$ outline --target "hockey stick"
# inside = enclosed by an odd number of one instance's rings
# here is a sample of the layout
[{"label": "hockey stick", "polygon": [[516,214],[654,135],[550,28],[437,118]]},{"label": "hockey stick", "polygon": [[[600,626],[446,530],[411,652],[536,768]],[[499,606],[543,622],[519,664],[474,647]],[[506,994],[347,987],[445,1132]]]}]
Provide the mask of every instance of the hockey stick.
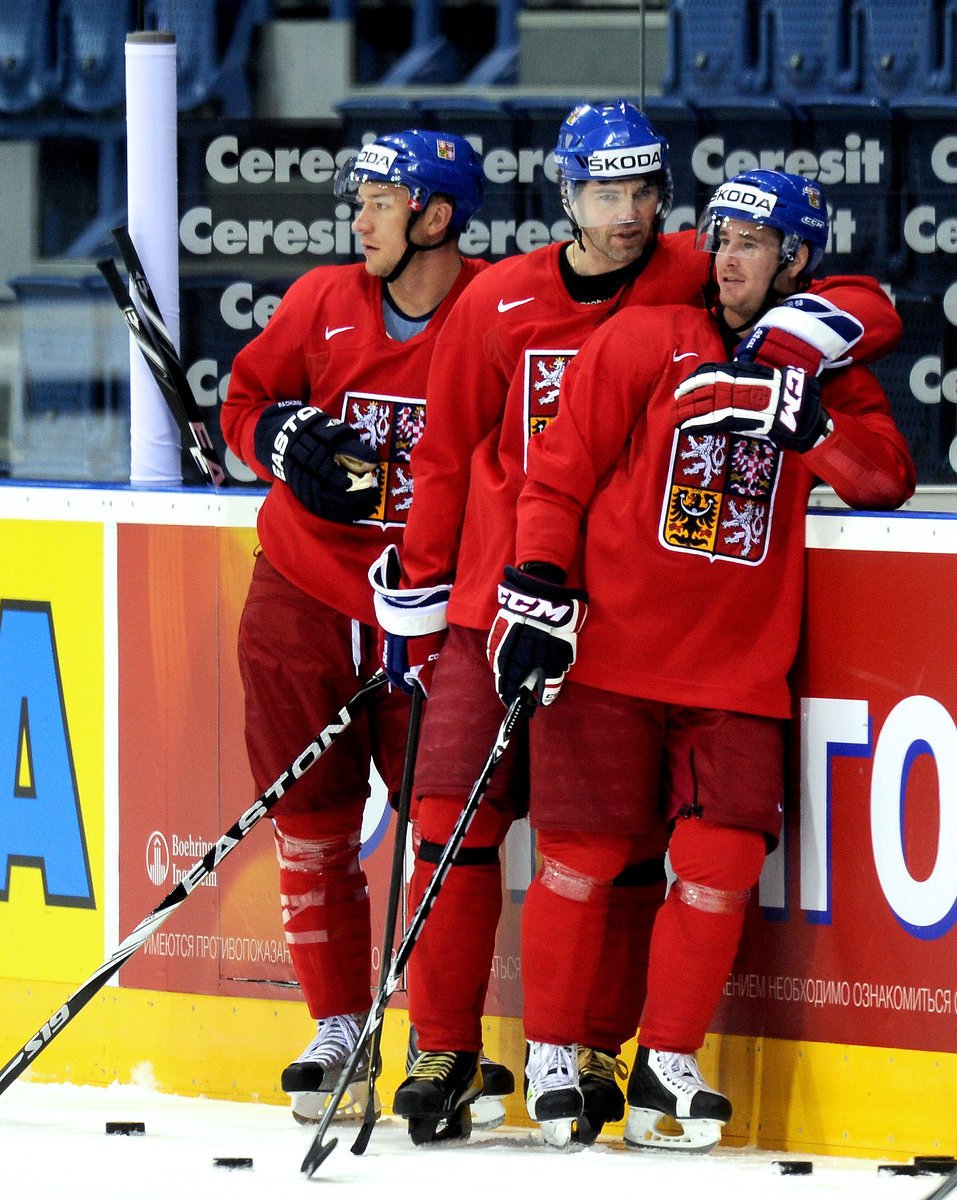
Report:
[{"label": "hockey stick", "polygon": [[249,833],[295,783],[330,747],[368,705],[372,698],[387,681],[386,673],[379,671],[368,680],[298,756],[194,865],[188,870],[180,881],[158,905],[23,1046],[0,1071],[0,1095],[12,1083],[100,990],[115,973],[179,907],[186,899]]},{"label": "hockey stick", "polygon": [[[415,685],[412,698],[402,782],[398,801],[389,892],[381,956],[379,988],[380,994],[386,986],[393,949],[404,874],[404,865],[415,764],[417,753],[424,696],[422,687]],[[352,1154],[361,1155],[367,1146],[376,1122],[375,1101],[375,1087],[380,1068],[379,1055],[382,1032],[384,1023],[380,1023],[374,1030],[370,1044],[366,1108],[360,1128],[351,1149]]]},{"label": "hockey stick", "polygon": [[539,667],[530,673],[502,721],[486,761],[467,798],[457,821],[440,855],[433,875],[395,953],[385,984],[378,991],[356,1045],[343,1067],[336,1087],[301,1166],[301,1172],[309,1179],[338,1143],[334,1138],[324,1145],[323,1139],[354,1074],[357,1063],[383,1017],[390,998],[398,983],[455,856],[461,847],[498,764],[505,752],[520,720],[531,715],[544,687],[544,675]]},{"label": "hockey stick", "polygon": [[119,226],[113,233],[142,311],[134,303],[112,259],[101,260],[97,265],[118,305],[135,340],[182,434],[191,442],[190,452],[204,479],[216,487],[226,484],[226,476],[202,414],[193,394],[172,339],[129,233],[125,226]]},{"label": "hockey stick", "polygon": [[951,1194],[957,1189],[957,1168],[955,1168],[937,1188],[924,1199],[927,1200],[942,1200],[942,1198]]}]

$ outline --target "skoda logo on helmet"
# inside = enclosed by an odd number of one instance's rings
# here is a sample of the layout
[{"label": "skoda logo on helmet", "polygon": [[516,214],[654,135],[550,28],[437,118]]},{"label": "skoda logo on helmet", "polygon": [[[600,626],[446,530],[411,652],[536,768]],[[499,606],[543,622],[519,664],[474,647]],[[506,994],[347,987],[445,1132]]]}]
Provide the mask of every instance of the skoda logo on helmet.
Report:
[{"label": "skoda logo on helmet", "polygon": [[613,148],[597,150],[589,155],[586,162],[589,173],[593,176],[603,178],[640,174],[662,170],[662,151],[659,143],[646,146],[623,149]]},{"label": "skoda logo on helmet", "polygon": [[753,188],[731,182],[721,185],[714,194],[710,207],[721,207],[734,208],[750,214],[755,219],[770,216],[777,202],[777,198],[772,194]]},{"label": "skoda logo on helmet", "polygon": [[364,146],[355,160],[355,170],[365,170],[384,175],[388,174],[397,156],[397,150],[375,143]]}]

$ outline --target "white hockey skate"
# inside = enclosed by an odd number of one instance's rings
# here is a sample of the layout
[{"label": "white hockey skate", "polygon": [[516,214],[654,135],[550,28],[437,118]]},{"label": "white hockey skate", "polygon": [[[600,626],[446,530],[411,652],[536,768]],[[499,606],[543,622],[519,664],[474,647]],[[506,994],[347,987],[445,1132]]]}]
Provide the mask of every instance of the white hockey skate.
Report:
[{"label": "white hockey skate", "polygon": [[540,1125],[546,1144],[565,1150],[571,1143],[574,1129],[583,1111],[583,1096],[579,1086],[577,1045],[560,1045],[531,1041],[527,1043],[525,1074],[526,1078],[526,1105],[529,1116]]},{"label": "white hockey skate", "polygon": [[[318,1019],[316,1036],[296,1061],[285,1068],[281,1078],[281,1088],[291,1096],[293,1118],[301,1124],[316,1124],[322,1119],[339,1081],[341,1070],[357,1045],[366,1018],[364,1014],[347,1015]],[[369,1058],[366,1052],[358,1061],[353,1077],[338,1106],[334,1121],[358,1121],[363,1117],[368,1099]],[[376,1093],[374,1102],[376,1115],[382,1110]]]},{"label": "white hockey skate", "polygon": [[[705,1154],[720,1142],[722,1128],[732,1115],[732,1106],[726,1097],[709,1086],[702,1077],[694,1055],[652,1050],[640,1045],[627,1090],[629,1110],[624,1133],[625,1144],[637,1148],[652,1148]],[[666,1117],[680,1125],[680,1132],[670,1132],[659,1124]]]}]

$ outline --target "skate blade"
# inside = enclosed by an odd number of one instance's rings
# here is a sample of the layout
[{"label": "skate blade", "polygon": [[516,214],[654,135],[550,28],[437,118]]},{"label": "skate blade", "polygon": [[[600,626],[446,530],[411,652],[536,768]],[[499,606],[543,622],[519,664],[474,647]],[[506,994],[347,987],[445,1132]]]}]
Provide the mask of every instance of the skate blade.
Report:
[{"label": "skate blade", "polygon": [[574,1118],[562,1118],[558,1119],[540,1121],[539,1123],[543,1138],[546,1144],[557,1149],[566,1150],[572,1145],[572,1141]]},{"label": "skate blade", "polygon": [[[292,1094],[292,1116],[298,1124],[309,1125],[317,1124],[323,1119],[332,1096],[332,1092],[301,1092]],[[353,1081],[352,1085],[344,1092],[332,1123],[350,1124],[361,1121],[364,1117],[368,1099],[368,1084],[363,1081]],[[374,1094],[374,1109],[377,1119],[381,1112],[381,1104],[376,1090]]]},{"label": "skate blade", "polygon": [[707,1153],[719,1143],[723,1126],[723,1122],[713,1119],[687,1119],[675,1124],[675,1132],[660,1127],[659,1122],[670,1120],[659,1111],[645,1108],[630,1108],[624,1132],[624,1142],[632,1148],[664,1150],[688,1153]]},{"label": "skate blade", "polygon": [[447,1116],[408,1117],[408,1128],[411,1141],[417,1146],[449,1145],[469,1141],[472,1128],[472,1121],[469,1108],[467,1104]]},{"label": "skate blade", "polygon": [[472,1128],[480,1130],[489,1131],[500,1127],[506,1119],[506,1110],[501,1098],[494,1096],[487,1096],[479,1095],[471,1103]]}]

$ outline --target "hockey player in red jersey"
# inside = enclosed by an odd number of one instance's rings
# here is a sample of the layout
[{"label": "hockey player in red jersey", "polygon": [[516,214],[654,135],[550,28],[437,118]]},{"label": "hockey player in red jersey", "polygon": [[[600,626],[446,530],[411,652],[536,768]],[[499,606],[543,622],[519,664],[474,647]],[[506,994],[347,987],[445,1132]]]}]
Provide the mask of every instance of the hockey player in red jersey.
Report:
[{"label": "hockey player in red jersey", "polygon": [[[798,176],[761,170],[741,175],[718,188],[700,223],[699,246],[713,255],[718,298],[711,312],[672,307],[621,312],[592,337],[563,377],[560,417],[529,447],[528,480],[519,502],[515,568],[506,568],[488,646],[498,691],[507,704],[532,665],[541,665],[551,686],[535,723],[552,748],[539,763],[551,786],[532,790],[532,818],[545,832],[543,874],[550,866],[552,838],[562,846],[566,888],[535,884],[525,902],[523,946],[527,1037],[545,1037],[553,1057],[574,1057],[578,1009],[610,965],[586,952],[589,916],[571,888],[604,882],[645,850],[648,812],[661,813],[670,824],[670,863],[677,877],[655,921],[637,1057],[630,1076],[625,1140],[631,1145],[703,1150],[717,1143],[732,1104],[702,1079],[696,1060],[737,949],[750,892],[779,835],[784,788],[783,721],[792,713],[787,677],[798,644],[804,588],[804,520],[811,486],[823,480],[852,508],[895,509],[915,491],[915,469],[882,390],[867,368],[846,364],[860,334],[859,326],[825,304],[818,284],[807,282],[827,246],[827,212],[819,186]],[[580,1108],[573,1078],[551,1093],[552,1116],[570,1125]],[[762,350],[785,357],[773,368],[754,360]],[[789,363],[813,342],[827,352]],[[680,1135],[661,1129],[662,1116],[678,1119]]]},{"label": "hockey player in red jersey", "polygon": [[[421,896],[502,718],[484,651],[488,630],[496,611],[495,586],[513,555],[515,511],[531,439],[555,417],[562,374],[589,336],[620,309],[678,303],[703,305],[711,261],[694,250],[695,232],[660,233],[672,199],[667,144],[633,104],[622,102],[575,107],[561,127],[555,158],[574,239],[495,264],[462,296],[439,339],[429,378],[429,422],[412,459],[417,486],[400,567],[396,553],[385,554],[372,573],[378,618],[386,631],[385,665],[392,679],[425,679],[429,695],[415,784],[417,810],[412,901]],[[467,1134],[469,1101],[479,1087],[481,1021],[501,903],[500,847],[513,820],[528,810],[528,760],[520,754],[503,761],[429,917],[409,965],[409,1008],[423,1054],[395,1097],[395,1112],[408,1118],[414,1141]],[[634,1031],[643,995],[647,936],[664,892],[664,831],[650,818],[648,836],[660,838],[602,884],[588,887],[590,949],[623,966],[581,1012],[575,1078],[584,1098],[576,1135],[585,1142],[624,1113],[624,1099],[615,1079],[616,1053]],[[865,280],[838,281],[827,293],[834,304],[854,311],[866,329],[854,352],[864,355],[885,352],[900,336],[900,321],[880,289]],[[818,336],[817,323],[804,329],[775,331],[764,349],[771,354],[799,344],[804,354],[819,353],[803,339]],[[533,789],[548,782],[539,758],[536,722],[529,729]],[[546,1121],[547,1102],[539,1100],[535,1084],[527,1093],[531,1116]],[[532,1046],[529,1080],[551,1071]],[[549,880],[564,888],[558,867]],[[528,1034],[538,1046],[550,1040]]]},{"label": "hockey player in red jersey", "polygon": [[[355,688],[378,668],[377,631],[367,580],[368,565],[387,543],[400,539],[411,497],[410,454],[424,423],[427,372],[439,332],[458,297],[486,264],[460,257],[457,238],[484,199],[485,183],[480,160],[466,140],[446,133],[412,130],[381,137],[346,163],[335,182],[336,195],[356,207],[352,229],[361,244],[365,264],[316,267],[291,285],[265,329],[235,357],[221,424],[229,447],[270,487],[257,519],[260,544],[238,636],[246,707],[246,744],[256,789],[265,788]],[[370,711],[273,810],[285,936],[297,978],[317,1030],[315,1039],[281,1077],[299,1121],[317,1121],[338,1081],[339,1069],[354,1047],[370,1003],[371,934],[367,884],[359,859],[362,813],[369,791],[370,755],[393,796],[400,785],[408,719],[408,697],[389,688]],[[366,1102],[361,1083],[355,1083],[344,1099],[360,1111]]]}]

